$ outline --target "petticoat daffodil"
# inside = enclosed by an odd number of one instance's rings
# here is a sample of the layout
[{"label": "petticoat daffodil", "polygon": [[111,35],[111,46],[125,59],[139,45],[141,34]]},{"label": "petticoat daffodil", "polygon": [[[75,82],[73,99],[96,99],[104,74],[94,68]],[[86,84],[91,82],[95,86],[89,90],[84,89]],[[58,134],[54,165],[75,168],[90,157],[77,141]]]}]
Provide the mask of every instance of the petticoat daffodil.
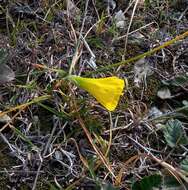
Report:
[{"label": "petticoat daffodil", "polygon": [[98,78],[100,79],[90,78],[85,78],[73,75],[69,75],[68,78],[71,82],[72,80],[76,85],[85,90],[95,97],[97,101],[103,105],[107,110],[112,111],[115,109],[118,103],[120,97],[123,93],[123,91],[125,84],[124,80],[120,79],[116,77]]}]

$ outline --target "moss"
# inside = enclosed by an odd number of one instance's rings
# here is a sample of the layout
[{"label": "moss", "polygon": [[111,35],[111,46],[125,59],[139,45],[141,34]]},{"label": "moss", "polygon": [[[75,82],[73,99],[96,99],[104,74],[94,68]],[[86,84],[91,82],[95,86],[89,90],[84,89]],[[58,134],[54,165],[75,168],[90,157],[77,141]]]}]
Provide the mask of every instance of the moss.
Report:
[{"label": "moss", "polygon": [[49,190],[49,186],[45,180],[41,179],[39,179],[39,180],[36,187],[37,190]]},{"label": "moss", "polygon": [[[144,47],[145,50],[143,51],[147,51],[148,50],[147,47],[143,41],[143,43],[138,41],[138,40],[131,38],[129,38],[129,42],[130,41],[127,46],[126,53],[125,51],[124,44],[124,40],[121,40],[121,42],[117,42],[114,44],[115,48],[114,52],[114,56],[117,61],[121,61],[122,60],[122,56],[124,55],[126,60],[127,59],[128,59],[135,56],[136,55],[141,54],[143,50]],[[129,65],[134,65],[130,63],[129,63]]]},{"label": "moss", "polygon": [[[146,87],[143,93],[143,98],[142,100],[150,104],[155,100],[157,93],[158,90],[161,85],[161,83],[159,79],[154,76],[149,76],[151,77],[147,77],[147,89]],[[142,85],[141,87],[137,88],[139,87],[134,87],[133,92],[132,90],[132,95],[133,93],[136,99],[140,99],[143,89]],[[134,86],[133,82],[134,81],[130,82],[129,86],[133,86]],[[131,84],[132,82],[132,85]]]},{"label": "moss", "polygon": [[171,2],[170,0],[170,5],[176,10],[181,11],[185,10],[186,6],[188,5],[188,1],[186,0],[172,0]]},{"label": "moss", "polygon": [[159,88],[161,85],[161,83],[159,79],[154,76],[152,76],[148,78],[147,83],[147,88],[144,93],[145,99],[149,101],[153,101],[156,97],[157,92]]},{"label": "moss", "polygon": [[[20,190],[30,190],[31,188],[30,186],[25,183],[21,183],[17,182],[16,184],[12,184],[8,179],[6,176],[0,176],[0,190],[6,190],[10,189],[7,187],[10,186]],[[46,181],[43,180],[45,179],[39,178],[36,188],[38,190],[49,190],[49,186]]]},{"label": "moss", "polygon": [[29,190],[29,187],[25,184],[24,184],[20,186],[20,190]]},{"label": "moss", "polygon": [[7,179],[3,176],[0,176],[0,190],[8,190],[8,188],[6,188],[6,186],[8,183]]},{"label": "moss", "polygon": [[0,154],[0,170],[2,167],[2,169],[6,167],[7,169],[13,165],[15,164],[15,159],[11,158],[8,154],[6,154],[5,148],[6,150],[6,146],[4,143],[3,145],[1,141],[0,144],[0,151],[1,149]]}]

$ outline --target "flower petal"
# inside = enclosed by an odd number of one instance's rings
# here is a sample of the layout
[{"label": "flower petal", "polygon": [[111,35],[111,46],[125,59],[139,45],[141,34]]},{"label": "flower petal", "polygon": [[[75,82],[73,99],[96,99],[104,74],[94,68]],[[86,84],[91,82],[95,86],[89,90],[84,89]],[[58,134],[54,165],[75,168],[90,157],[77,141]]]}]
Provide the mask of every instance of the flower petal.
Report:
[{"label": "flower petal", "polygon": [[116,77],[110,77],[97,79],[89,78],[85,78],[73,75],[71,75],[67,78],[72,81],[81,88],[84,89],[96,98],[98,102],[102,104],[107,110],[112,111],[115,109],[118,103],[119,99],[121,95],[125,85],[124,80],[120,79]]}]

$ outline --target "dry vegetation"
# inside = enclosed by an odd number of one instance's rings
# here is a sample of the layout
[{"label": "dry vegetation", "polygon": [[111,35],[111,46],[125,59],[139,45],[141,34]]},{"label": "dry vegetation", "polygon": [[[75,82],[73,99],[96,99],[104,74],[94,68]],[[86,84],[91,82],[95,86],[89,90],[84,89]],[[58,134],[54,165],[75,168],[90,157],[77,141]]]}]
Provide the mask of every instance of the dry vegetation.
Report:
[{"label": "dry vegetation", "polygon": [[[150,55],[124,65],[108,69],[108,66],[144,53],[172,39],[188,30],[188,0],[71,0],[53,1],[48,0],[32,1],[1,0],[0,5],[0,136],[0,189],[33,190],[57,189],[112,190],[136,190],[169,189],[173,190],[188,189],[188,139],[187,135],[188,127],[188,74],[188,39],[184,38]],[[129,84],[122,97],[117,108],[114,112],[108,112],[88,94],[63,79],[64,73],[56,72],[52,69],[60,69],[77,75],[93,77],[117,76],[121,78],[127,78]],[[106,67],[102,71],[98,69]]]}]

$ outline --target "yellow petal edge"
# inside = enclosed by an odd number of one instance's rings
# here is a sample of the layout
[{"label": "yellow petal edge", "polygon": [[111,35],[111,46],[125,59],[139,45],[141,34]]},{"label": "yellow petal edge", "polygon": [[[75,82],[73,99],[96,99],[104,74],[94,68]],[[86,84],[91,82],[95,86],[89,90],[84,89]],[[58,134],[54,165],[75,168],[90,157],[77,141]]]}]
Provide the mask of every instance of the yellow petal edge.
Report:
[{"label": "yellow petal edge", "polygon": [[76,85],[90,93],[91,95],[95,97],[98,102],[104,106],[107,110],[111,111],[115,110],[119,101],[120,97],[123,93],[124,85],[125,87],[125,82],[126,82],[127,85],[127,81],[125,81],[124,83],[124,80],[114,76],[113,77],[99,78],[98,79],[92,78],[88,78],[80,77],[75,75],[72,75],[68,76],[68,79],[74,82]]}]

